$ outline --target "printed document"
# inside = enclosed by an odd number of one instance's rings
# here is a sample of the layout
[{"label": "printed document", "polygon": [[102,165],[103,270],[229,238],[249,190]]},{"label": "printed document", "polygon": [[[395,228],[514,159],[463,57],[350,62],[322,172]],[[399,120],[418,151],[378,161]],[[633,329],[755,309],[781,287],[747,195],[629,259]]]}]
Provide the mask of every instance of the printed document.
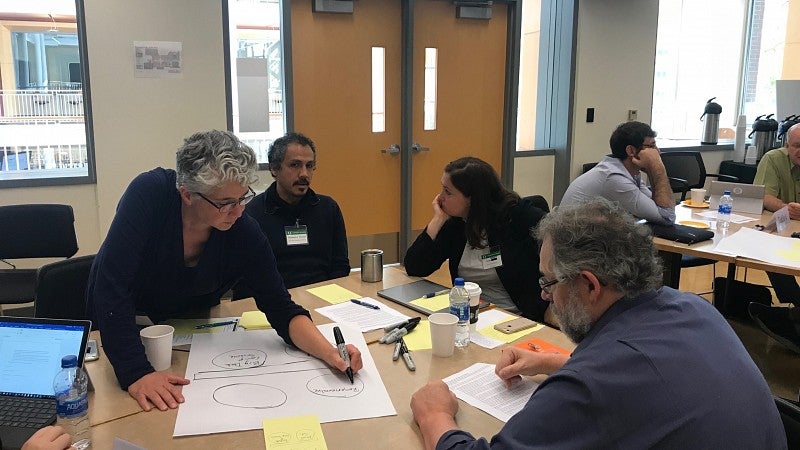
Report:
[{"label": "printed document", "polygon": [[505,384],[495,373],[495,364],[477,363],[443,380],[458,398],[505,422],[522,409],[538,386],[539,384],[525,377],[509,389]]}]

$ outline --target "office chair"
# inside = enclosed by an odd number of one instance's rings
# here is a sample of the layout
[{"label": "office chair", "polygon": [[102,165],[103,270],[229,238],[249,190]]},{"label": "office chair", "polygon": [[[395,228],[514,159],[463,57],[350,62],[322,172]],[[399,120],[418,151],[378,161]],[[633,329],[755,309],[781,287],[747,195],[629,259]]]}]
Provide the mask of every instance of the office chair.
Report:
[{"label": "office chair", "polygon": [[74,224],[74,214],[71,206],[54,204],[30,204],[18,205],[0,206],[0,266],[9,266],[0,270],[0,305],[32,302],[35,297],[36,273],[37,269],[19,269],[12,263],[6,260],[11,259],[71,257],[77,253],[78,247]]},{"label": "office chair", "polygon": [[800,448],[800,406],[797,402],[779,397],[773,396],[775,402],[783,423],[787,440],[788,448]]},{"label": "office chair", "polygon": [[739,182],[738,178],[734,176],[707,173],[700,152],[694,151],[666,151],[661,153],[661,158],[664,164],[673,192],[681,194],[681,201],[685,200],[687,192],[695,188],[703,188],[707,178],[712,177],[716,178],[721,181]]},{"label": "office chair", "polygon": [[59,261],[41,266],[37,271],[34,306],[34,317],[80,320],[87,320],[86,307],[86,292],[89,274],[96,255],[89,255]]}]

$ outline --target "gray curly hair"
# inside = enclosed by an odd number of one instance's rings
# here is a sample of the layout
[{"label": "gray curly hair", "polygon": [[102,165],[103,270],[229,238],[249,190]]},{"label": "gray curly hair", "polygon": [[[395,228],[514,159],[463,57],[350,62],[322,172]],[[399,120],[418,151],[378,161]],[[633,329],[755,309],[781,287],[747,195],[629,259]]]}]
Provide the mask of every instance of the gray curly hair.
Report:
[{"label": "gray curly hair", "polygon": [[560,279],[572,279],[583,270],[591,272],[604,284],[628,296],[633,296],[657,288],[662,284],[663,274],[661,263],[653,244],[650,229],[645,225],[636,224],[634,218],[617,204],[600,197],[596,197],[583,203],[557,207],[540,222],[536,231],[536,236],[540,243],[549,238],[553,251],[553,273]]},{"label": "gray curly hair", "polygon": [[233,181],[239,183],[243,186],[250,186],[258,180],[257,172],[258,166],[255,153],[250,147],[243,143],[232,133],[226,131],[213,130],[204,132],[198,132],[186,138],[176,154],[177,186],[182,185],[191,192],[208,193],[220,187],[225,183]]}]

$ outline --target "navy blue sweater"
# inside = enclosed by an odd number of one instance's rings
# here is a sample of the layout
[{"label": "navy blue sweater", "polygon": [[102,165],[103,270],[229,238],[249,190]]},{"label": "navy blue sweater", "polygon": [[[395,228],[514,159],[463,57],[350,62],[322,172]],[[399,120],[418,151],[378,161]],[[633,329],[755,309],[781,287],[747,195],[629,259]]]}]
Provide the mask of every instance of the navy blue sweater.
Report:
[{"label": "navy blue sweater", "polygon": [[268,242],[257,223],[245,213],[227,232],[213,229],[196,267],[185,267],[184,258],[180,196],[176,186],[176,173],[172,170],[158,168],[139,175],[131,183],[121,199],[107,236],[96,257],[90,274],[87,295],[89,313],[101,333],[104,349],[123,389],[153,370],[146,358],[135,321],[136,312],[146,313],[154,322],[183,317],[189,311],[208,308],[219,303],[219,298],[240,279],[246,279],[255,292],[256,303],[282,338],[289,344],[288,324],[295,315],[309,313],[293,302],[280,277]]}]

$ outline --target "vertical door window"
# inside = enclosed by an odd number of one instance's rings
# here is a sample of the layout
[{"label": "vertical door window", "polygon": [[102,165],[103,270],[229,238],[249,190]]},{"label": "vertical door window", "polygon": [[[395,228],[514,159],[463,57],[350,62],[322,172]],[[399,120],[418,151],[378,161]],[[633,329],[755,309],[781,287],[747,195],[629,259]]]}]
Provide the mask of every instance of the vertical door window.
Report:
[{"label": "vertical door window", "polygon": [[435,48],[425,48],[424,85],[424,105],[423,110],[424,130],[436,130],[437,91],[437,76],[438,50]]},{"label": "vertical door window", "polygon": [[372,47],[372,132],[384,132],[386,128],[385,101],[385,48],[381,47]]}]

